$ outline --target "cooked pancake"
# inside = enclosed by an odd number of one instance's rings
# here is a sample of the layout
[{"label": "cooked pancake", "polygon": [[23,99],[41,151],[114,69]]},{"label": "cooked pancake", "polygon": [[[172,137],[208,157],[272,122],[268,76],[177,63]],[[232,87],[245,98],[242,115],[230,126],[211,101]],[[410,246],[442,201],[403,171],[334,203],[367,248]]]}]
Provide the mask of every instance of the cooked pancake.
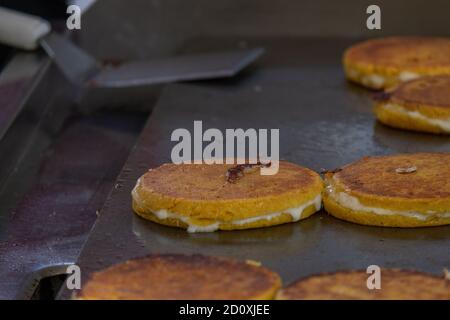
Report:
[{"label": "cooked pancake", "polygon": [[396,89],[382,95],[381,99],[375,104],[375,113],[379,121],[387,125],[398,128],[426,132],[445,134],[450,134],[450,75],[425,77],[400,84]]},{"label": "cooked pancake", "polygon": [[396,85],[401,82],[406,81],[427,75],[435,75],[450,74],[450,38],[428,37],[389,37],[387,38],[374,39],[362,42],[352,46],[344,52],[343,62],[346,75],[348,79],[373,89],[379,89],[388,88]]},{"label": "cooked pancake", "polygon": [[324,207],[326,211],[337,218],[361,224],[368,225],[391,227],[412,227],[433,226],[450,224],[450,153],[420,153],[416,154],[401,154],[397,155],[365,157],[358,161],[331,172],[325,173],[325,182],[327,186],[323,194]]},{"label": "cooked pancake", "polygon": [[272,299],[281,285],[280,277],[274,272],[251,262],[241,262],[230,258],[214,257],[198,255],[168,255],[153,255],[128,261],[94,273],[83,286],[81,291],[75,298],[90,300],[151,300],[155,299],[166,300],[204,300],[208,299],[216,300],[227,299],[231,300],[264,299]]},{"label": "cooked pancake", "polygon": [[209,232],[219,230],[231,230],[264,227],[300,220],[308,217],[320,209],[323,184],[319,175],[313,171],[285,161],[280,161],[278,174],[272,175],[261,175],[259,169],[253,170],[246,170],[240,178],[230,182],[226,175],[234,170],[237,166],[225,164],[183,164],[179,165],[171,164],[165,164],[144,174],[138,181],[132,193],[134,211],[143,218],[165,225],[184,228],[191,232]]},{"label": "cooked pancake", "polygon": [[343,271],[330,274],[324,274],[311,276],[298,281],[281,290],[276,299],[297,300],[317,299],[332,300],[344,299],[379,300],[390,300],[433,299],[446,300],[450,299],[450,282],[443,277],[441,278],[419,272],[398,270],[394,269],[381,269],[381,289],[368,289],[367,284],[367,280],[370,275],[363,271]]}]

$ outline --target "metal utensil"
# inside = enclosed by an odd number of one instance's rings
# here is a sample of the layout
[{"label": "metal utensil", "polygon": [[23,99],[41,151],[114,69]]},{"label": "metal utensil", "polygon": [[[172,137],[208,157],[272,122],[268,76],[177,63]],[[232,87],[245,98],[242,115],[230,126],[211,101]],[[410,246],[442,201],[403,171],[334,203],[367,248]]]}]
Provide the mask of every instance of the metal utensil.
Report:
[{"label": "metal utensil", "polygon": [[0,42],[26,50],[33,50],[41,46],[54,61],[67,78],[73,83],[79,86],[92,86],[106,88],[121,88],[191,80],[200,80],[233,76],[258,58],[263,52],[263,48],[237,50],[225,52],[178,56],[162,59],[125,62],[117,66],[104,66],[91,56],[65,38],[52,31],[50,23],[42,18],[0,7]]}]

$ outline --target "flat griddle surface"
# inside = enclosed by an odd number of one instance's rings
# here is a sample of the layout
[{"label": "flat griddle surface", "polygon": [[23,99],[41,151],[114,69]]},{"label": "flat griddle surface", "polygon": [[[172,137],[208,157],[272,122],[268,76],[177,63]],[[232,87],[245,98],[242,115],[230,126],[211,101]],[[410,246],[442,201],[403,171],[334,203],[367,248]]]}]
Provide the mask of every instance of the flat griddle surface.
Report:
[{"label": "flat griddle surface", "polygon": [[443,267],[450,267],[450,226],[413,229],[383,228],[362,226],[338,220],[328,215],[323,211],[304,221],[267,228],[241,231],[190,234],[183,230],[158,225],[144,220],[132,214],[130,193],[138,177],[148,170],[170,160],[170,153],[174,143],[170,142],[171,132],[177,128],[186,128],[193,132],[193,120],[203,120],[203,128],[280,128],[280,157],[316,170],[335,168],[358,159],[362,156],[421,151],[450,151],[450,141],[448,137],[414,133],[391,129],[377,123],[371,112],[370,92],[345,81],[340,64],[341,52],[352,41],[327,39],[319,40],[286,39],[254,42],[267,48],[267,54],[256,67],[235,79],[223,81],[171,85],[166,88],[97,221],[78,261],[85,279],[90,272],[127,259],[152,253],[199,253],[257,260],[279,273],[285,283],[310,274],[347,269],[363,269],[372,264],[387,267],[414,269],[441,274]]}]

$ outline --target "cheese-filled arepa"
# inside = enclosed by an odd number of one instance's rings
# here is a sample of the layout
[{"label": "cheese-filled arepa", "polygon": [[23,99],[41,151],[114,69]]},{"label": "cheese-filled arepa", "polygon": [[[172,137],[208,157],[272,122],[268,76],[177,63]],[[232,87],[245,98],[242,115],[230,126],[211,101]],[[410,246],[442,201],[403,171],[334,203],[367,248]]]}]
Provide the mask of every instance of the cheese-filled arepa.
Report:
[{"label": "cheese-filled arepa", "polygon": [[374,109],[377,119],[384,124],[398,128],[431,133],[446,134],[450,134],[450,75],[443,75],[441,76],[429,76],[406,82],[401,84],[393,90],[382,95],[380,95]]},{"label": "cheese-filled arepa", "polygon": [[420,77],[420,76],[450,74],[450,38],[438,37],[388,37],[368,40],[358,43],[352,46],[345,51],[343,59],[344,69],[346,75],[348,79],[369,88],[376,89],[388,88],[396,85],[401,82],[406,81]]},{"label": "cheese-filled arepa", "polygon": [[438,277],[414,271],[407,271],[395,269],[381,269],[380,276],[380,289],[375,288],[369,289],[367,285],[368,279],[370,275],[365,270],[357,271],[342,271],[334,273],[314,275],[301,279],[281,290],[277,296],[277,299],[292,300],[306,300],[310,299],[331,300],[431,300],[446,300],[450,299],[450,284],[448,280],[443,277]]},{"label": "cheese-filled arepa", "polygon": [[260,169],[255,165],[211,164],[165,164],[150,170],[139,179],[132,193],[132,205],[135,212],[141,217],[164,225],[183,228],[190,232],[210,232],[218,230],[229,230],[265,227],[301,220],[310,216],[321,208],[321,193],[324,186],[319,175],[312,170],[284,161],[279,161],[279,171],[273,175],[261,175]]},{"label": "cheese-filled arepa", "polygon": [[226,300],[234,300],[272,299],[281,286],[280,277],[274,272],[252,261],[242,262],[229,258],[198,255],[162,254],[133,259],[110,267],[92,274],[83,286],[81,292],[75,296],[76,299],[91,300]]},{"label": "cheese-filled arepa", "polygon": [[353,163],[325,174],[326,187],[323,194],[324,207],[326,211],[335,217],[348,221],[366,225],[390,227],[417,227],[434,226],[450,224],[450,153],[417,153],[415,154],[405,154],[365,157]]}]

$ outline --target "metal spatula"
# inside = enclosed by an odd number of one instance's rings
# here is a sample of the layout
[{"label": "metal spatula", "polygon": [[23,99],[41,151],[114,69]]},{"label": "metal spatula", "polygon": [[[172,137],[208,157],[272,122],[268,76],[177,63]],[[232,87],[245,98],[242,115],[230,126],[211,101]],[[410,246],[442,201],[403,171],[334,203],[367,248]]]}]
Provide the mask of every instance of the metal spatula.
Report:
[{"label": "metal spatula", "polygon": [[185,55],[155,60],[132,61],[123,63],[114,67],[110,66],[105,67],[91,56],[65,38],[51,31],[49,22],[39,17],[21,13],[8,9],[0,8],[0,42],[26,50],[33,50],[41,46],[51,57],[69,80],[79,86],[91,86],[107,88],[120,88],[192,80],[200,80],[233,76],[258,58],[263,52],[262,48],[239,50],[224,52],[190,55]]}]

